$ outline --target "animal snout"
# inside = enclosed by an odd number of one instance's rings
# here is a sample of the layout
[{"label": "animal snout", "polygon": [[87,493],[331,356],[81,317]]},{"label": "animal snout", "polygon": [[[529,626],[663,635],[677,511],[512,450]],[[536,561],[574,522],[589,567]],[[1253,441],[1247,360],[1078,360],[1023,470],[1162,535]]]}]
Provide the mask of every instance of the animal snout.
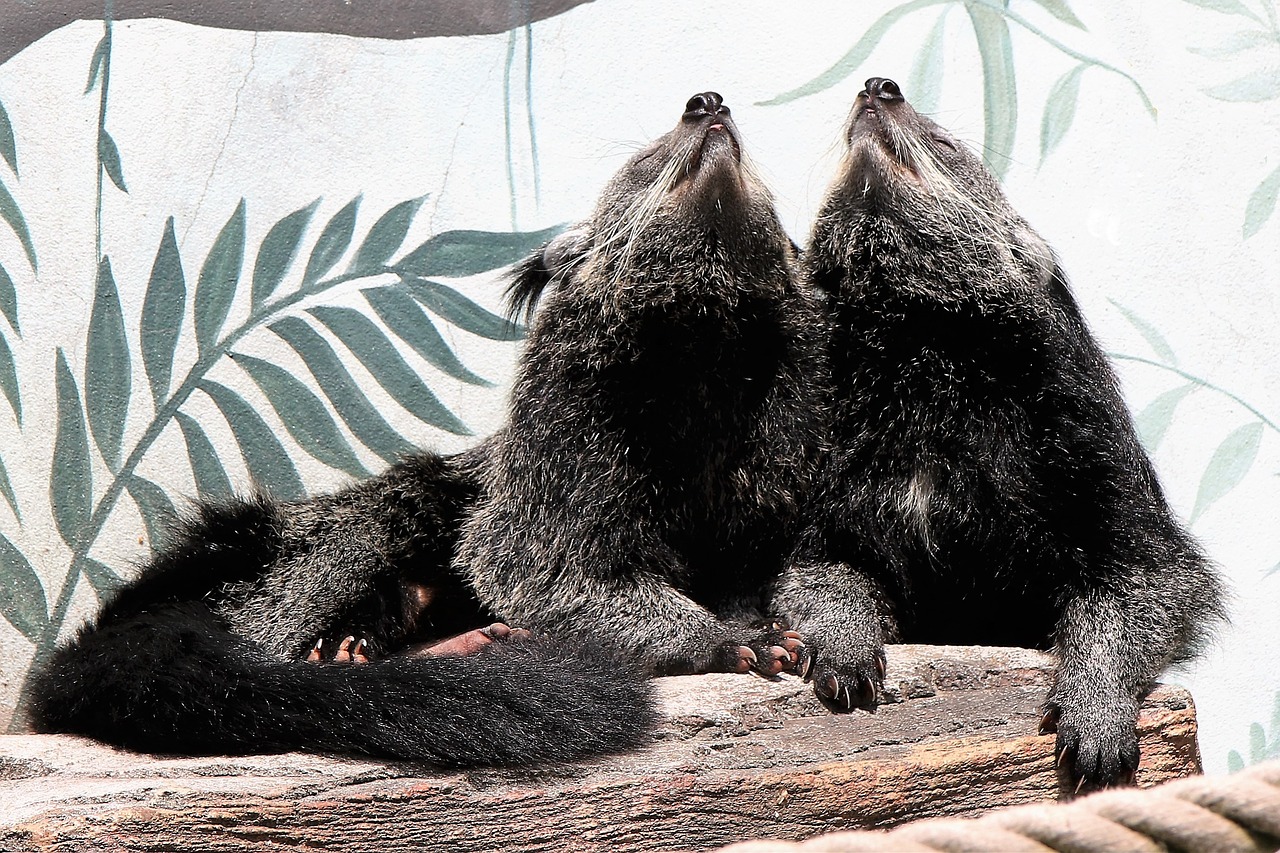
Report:
[{"label": "animal snout", "polygon": [[695,119],[707,116],[730,115],[730,109],[723,102],[722,96],[714,92],[705,92],[693,96],[687,103],[685,112],[683,117],[687,120]]},{"label": "animal snout", "polygon": [[886,78],[872,77],[867,80],[864,85],[864,94],[871,100],[880,100],[885,101],[902,100],[903,96],[900,88],[896,82]]}]

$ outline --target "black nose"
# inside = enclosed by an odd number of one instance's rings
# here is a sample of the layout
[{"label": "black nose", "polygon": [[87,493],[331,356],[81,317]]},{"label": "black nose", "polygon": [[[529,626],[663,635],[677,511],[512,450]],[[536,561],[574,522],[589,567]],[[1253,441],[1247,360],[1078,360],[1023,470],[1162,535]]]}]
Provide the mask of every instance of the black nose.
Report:
[{"label": "black nose", "polygon": [[891,80],[886,78],[871,77],[865,83],[864,93],[871,100],[879,99],[887,101],[904,99],[898,84]]},{"label": "black nose", "polygon": [[704,92],[691,97],[686,105],[686,109],[683,118],[690,119],[706,116],[725,115],[731,114],[729,108],[723,104],[723,99],[717,92]]}]

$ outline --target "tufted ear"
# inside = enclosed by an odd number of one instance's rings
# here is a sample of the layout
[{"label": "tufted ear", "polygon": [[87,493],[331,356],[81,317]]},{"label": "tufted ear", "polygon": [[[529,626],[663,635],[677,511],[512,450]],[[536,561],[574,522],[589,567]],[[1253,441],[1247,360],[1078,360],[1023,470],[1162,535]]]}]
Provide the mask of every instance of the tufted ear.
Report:
[{"label": "tufted ear", "polygon": [[506,292],[508,318],[514,319],[521,318],[527,325],[544,290],[556,281],[561,280],[585,258],[590,249],[591,237],[585,226],[579,225],[562,232],[515,267]]}]

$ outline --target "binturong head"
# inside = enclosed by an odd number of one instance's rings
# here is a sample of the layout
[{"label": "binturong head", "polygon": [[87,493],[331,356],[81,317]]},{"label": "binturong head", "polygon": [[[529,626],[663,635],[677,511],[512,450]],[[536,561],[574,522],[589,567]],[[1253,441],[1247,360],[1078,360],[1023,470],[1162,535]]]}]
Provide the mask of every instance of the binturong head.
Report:
[{"label": "binturong head", "polygon": [[610,280],[621,288],[640,282],[677,279],[682,272],[709,262],[751,264],[759,251],[790,256],[790,244],[776,216],[772,196],[744,155],[740,134],[720,94],[705,91],[690,97],[676,126],[632,156],[605,186],[590,219],[561,234],[521,267],[508,293],[511,314],[530,313],[545,286],[575,278],[578,270],[591,266],[591,281]]},{"label": "binturong head", "polygon": [[844,128],[845,149],[838,174],[815,224],[811,246],[839,264],[854,266],[889,262],[913,280],[910,268],[922,264],[919,279],[930,282],[936,296],[949,282],[958,286],[963,278],[972,287],[981,287],[984,281],[1036,281],[1052,273],[1054,263],[1049,246],[1015,211],[982,160],[944,128],[914,109],[893,80],[872,76],[857,95]]}]

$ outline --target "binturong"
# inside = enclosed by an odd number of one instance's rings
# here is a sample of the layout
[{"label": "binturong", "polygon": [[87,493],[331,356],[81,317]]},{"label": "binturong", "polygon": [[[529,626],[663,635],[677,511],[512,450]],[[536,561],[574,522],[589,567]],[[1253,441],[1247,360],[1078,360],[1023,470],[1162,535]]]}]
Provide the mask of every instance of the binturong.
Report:
[{"label": "binturong", "polygon": [[874,698],[885,642],[1010,645],[1054,650],[1060,666],[1044,707],[1044,730],[1057,732],[1056,753],[1066,785],[1079,790],[1131,782],[1139,760],[1135,723],[1140,696],[1163,669],[1196,653],[1225,609],[1219,576],[1172,513],[1135,431],[1108,361],[1088,330],[1053,251],[1011,205],[981,161],[946,130],[915,111],[892,80],[871,78],[856,99],[845,130],[846,147],[838,175],[818,214],[802,266],[805,280],[828,295],[831,326],[828,352],[835,389],[830,451],[809,504],[796,558],[779,589],[780,609],[806,638],[817,681],[852,704]]},{"label": "binturong", "polygon": [[200,505],[134,579],[105,603],[99,613],[40,666],[33,678],[28,714],[35,731],[82,734],[125,748],[154,753],[235,754],[304,750],[417,761],[436,767],[517,766],[574,760],[642,745],[655,715],[648,686],[637,670],[599,649],[490,625],[421,650],[414,648],[485,623],[489,617],[448,569],[462,516],[474,499],[487,444],[450,458],[423,453],[402,460],[381,475],[306,501],[282,502],[263,497]]},{"label": "binturong", "polygon": [[797,636],[767,621],[772,590],[798,527],[800,498],[814,473],[821,433],[820,319],[794,278],[795,249],[776,216],[772,196],[750,167],[729,110],[716,92],[691,97],[676,127],[634,155],[608,183],[591,217],[558,237],[522,265],[511,287],[512,310],[527,312],[538,302],[513,391],[509,424],[496,440],[479,499],[463,527],[456,566],[485,604],[511,623],[601,642],[656,674],[758,670],[769,675],[794,667],[801,654]]}]

